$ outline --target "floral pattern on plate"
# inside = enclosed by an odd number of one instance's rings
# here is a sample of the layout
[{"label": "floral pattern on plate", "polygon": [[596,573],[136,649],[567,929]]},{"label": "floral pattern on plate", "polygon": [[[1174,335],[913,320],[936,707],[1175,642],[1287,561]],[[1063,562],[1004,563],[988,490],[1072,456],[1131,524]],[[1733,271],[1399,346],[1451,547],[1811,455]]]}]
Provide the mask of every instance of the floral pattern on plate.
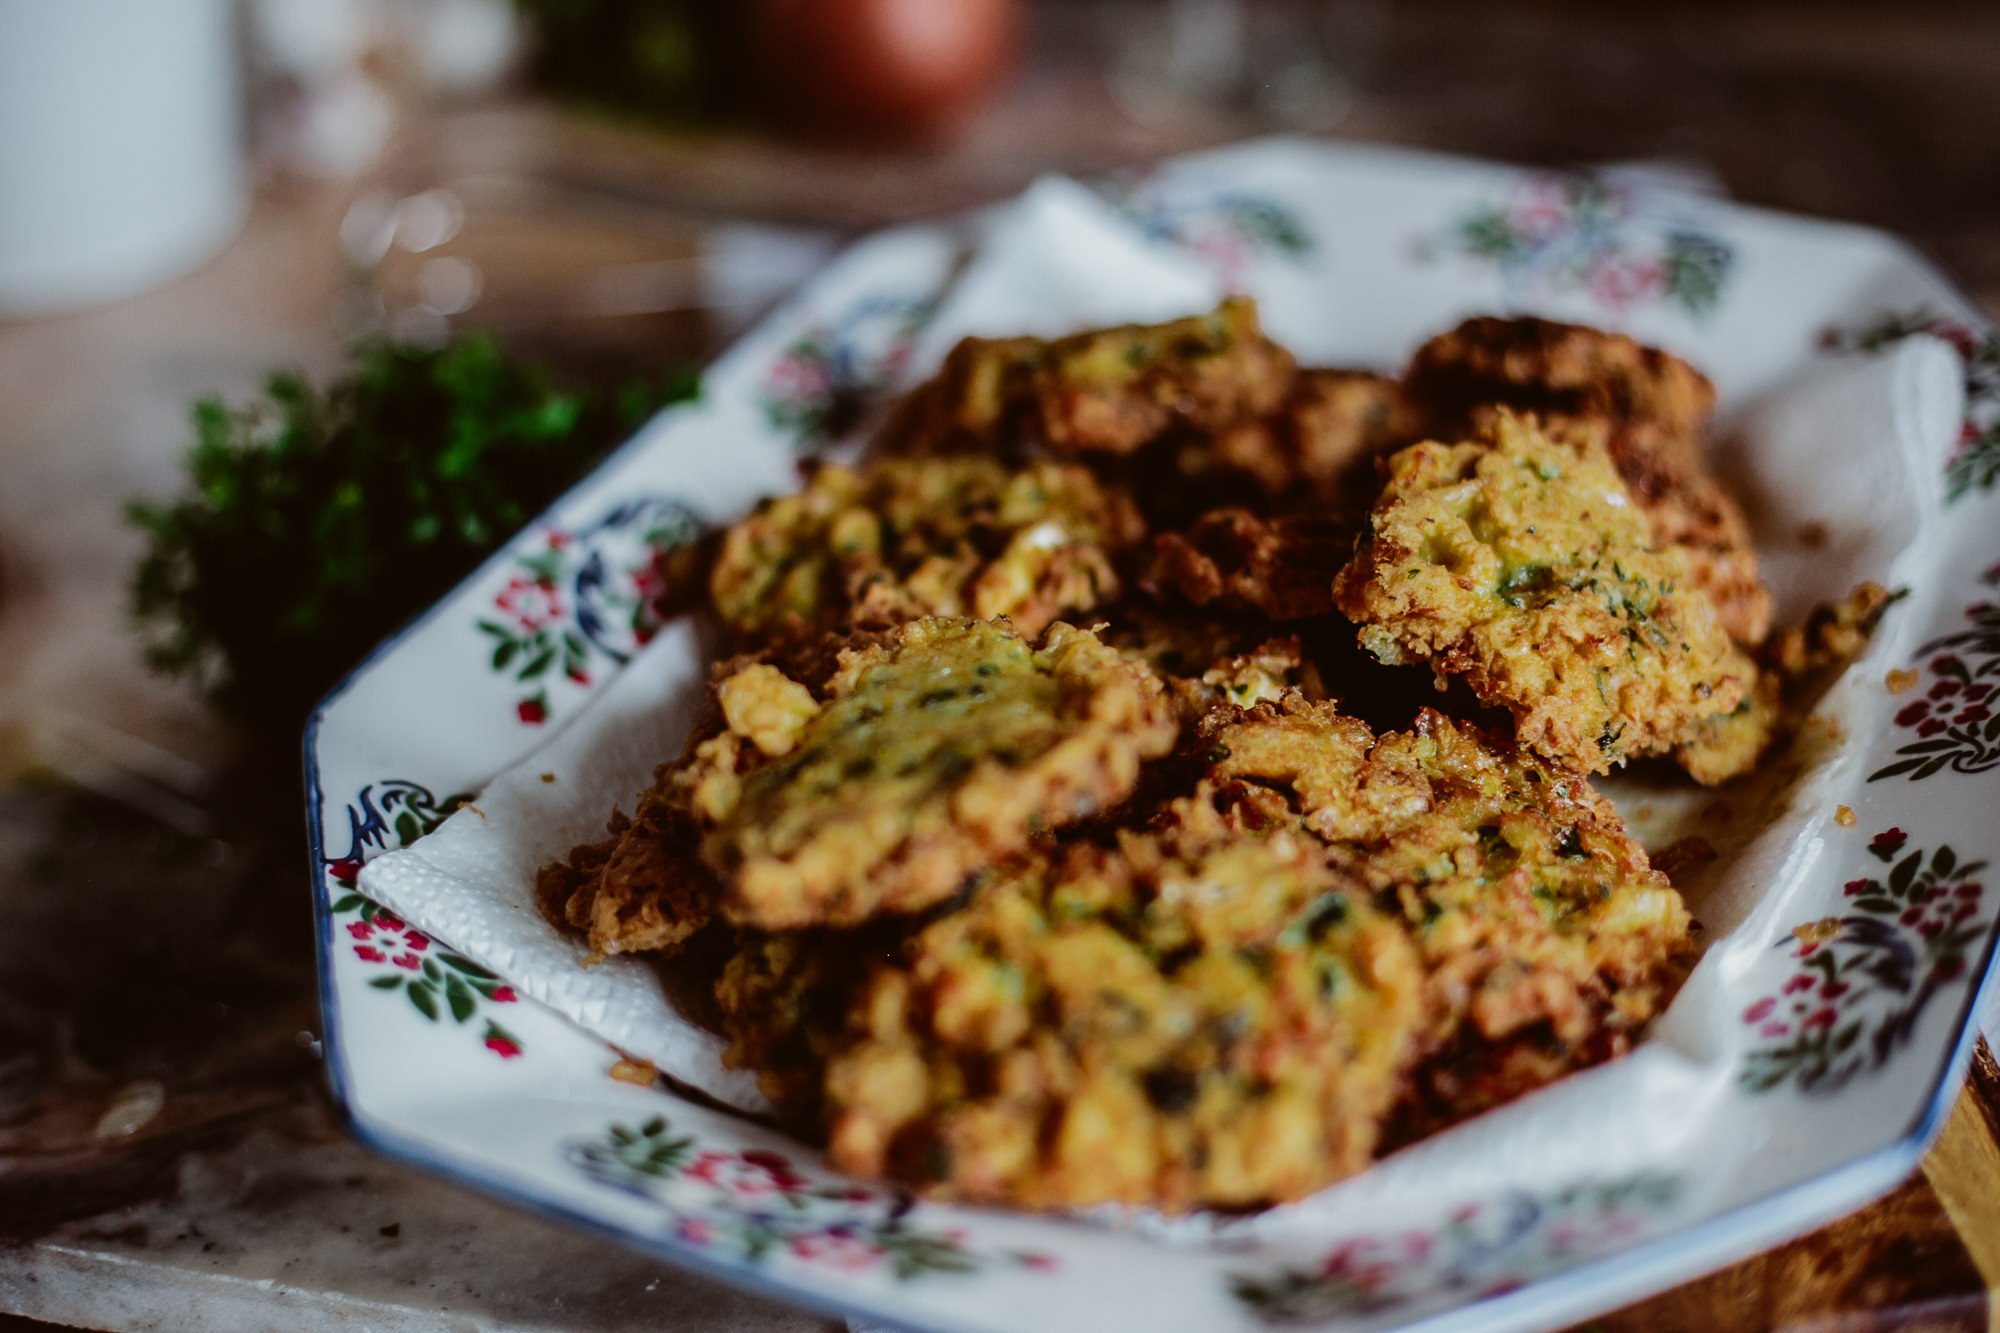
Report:
[{"label": "floral pattern on plate", "polygon": [[790,439],[797,453],[814,454],[850,432],[895,381],[937,305],[933,297],[874,295],[853,302],[836,316],[815,320],[787,342],[764,375],[757,394],[767,423]]},{"label": "floral pattern on plate", "polygon": [[551,683],[560,681],[578,691],[589,689],[602,666],[621,666],[666,623],[672,590],[662,565],[667,554],[699,536],[705,525],[692,510],[676,501],[650,497],[618,504],[596,522],[575,531],[544,527],[514,552],[512,573],[476,624],[490,647],[490,669],[510,675],[524,689],[514,709],[520,723],[537,727],[551,717]]},{"label": "floral pattern on plate", "polygon": [[2000,479],[2000,339],[1990,325],[1940,314],[1925,307],[1888,314],[1855,326],[1830,328],[1821,333],[1821,346],[1828,351],[1873,353],[1915,334],[1926,334],[1946,340],[1960,356],[1964,374],[1965,412],[1958,444],[1946,464],[1946,501],[1956,500],[1972,490],[1990,491]]},{"label": "floral pattern on plate", "polygon": [[1915,1024],[1941,989],[1965,979],[1969,957],[1994,924],[1984,915],[1983,886],[1976,878],[1988,862],[1961,860],[1949,845],[1941,845],[1927,857],[1921,848],[1902,855],[1909,835],[1893,827],[1870,840],[1868,854],[1893,867],[1884,876],[1863,876],[1842,886],[1851,911],[1800,924],[1776,947],[1789,949],[1798,966],[1784,982],[1746,1007],[1741,1018],[1763,1043],[1749,1054],[1739,1079],[1750,1092],[1764,1093],[1793,1082],[1801,1093],[1827,1096],[1864,1072],[1880,1072],[1910,1040]]},{"label": "floral pattern on plate", "polygon": [[847,1181],[815,1181],[782,1153],[760,1149],[732,1151],[703,1146],[693,1134],[677,1132],[665,1117],[656,1116],[637,1128],[614,1123],[600,1136],[570,1144],[567,1160],[590,1179],[659,1204],[672,1216],[671,1233],[678,1240],[748,1264],[790,1262],[850,1274],[882,1273],[899,1282],[934,1274],[974,1274],[997,1261],[1039,1272],[1056,1267],[1053,1257],[1037,1252],[984,1253],[969,1245],[964,1231],[920,1226],[915,1205],[907,1196]]},{"label": "floral pattern on plate", "polygon": [[1264,256],[1278,256],[1299,261],[1316,249],[1316,240],[1293,206],[1271,194],[1244,189],[1179,189],[1155,173],[1139,173],[1115,179],[1102,190],[1106,199],[1150,238],[1176,246],[1198,258],[1229,291],[1241,290],[1251,264]]},{"label": "floral pattern on plate", "polygon": [[1442,234],[1418,245],[1421,256],[1458,255],[1497,266],[1511,300],[1579,292],[1587,294],[1602,310],[1614,315],[1648,304],[1668,303],[1693,316],[1708,316],[1719,306],[1736,261],[1735,247],[1697,220],[1672,194],[1587,174],[1531,177],[1512,190],[1503,202],[1482,204],[1461,217]]},{"label": "floral pattern on plate", "polygon": [[1624,1247],[1645,1235],[1648,1221],[1669,1208],[1681,1194],[1681,1183],[1671,1175],[1643,1173],[1612,1181],[1588,1182],[1545,1193],[1517,1191],[1460,1207],[1439,1227],[1364,1235],[1341,1240],[1317,1264],[1262,1273],[1238,1273],[1231,1278],[1231,1292],[1267,1323],[1283,1325],[1315,1323],[1342,1315],[1375,1314],[1439,1292],[1465,1292],[1477,1299],[1510,1291],[1583,1259]]},{"label": "floral pattern on plate", "polygon": [[452,951],[436,947],[433,939],[355,891],[355,880],[366,858],[386,848],[392,834],[398,847],[410,845],[472,799],[464,792],[439,799],[424,785],[400,778],[364,786],[347,808],[351,838],[348,854],[323,862],[323,871],[334,890],[329,912],[337,919],[354,916],[341,923],[355,958],[378,970],[366,983],[374,989],[404,993],[417,1013],[436,1024],[446,1013],[461,1026],[483,1015],[482,1046],[504,1060],[518,1058],[524,1050],[518,1037],[486,1014],[486,1007],[517,1003],[517,993],[493,972]]},{"label": "floral pattern on plate", "polygon": [[[1970,627],[1932,639],[1922,646],[1923,668],[1900,673],[1909,684],[1921,685],[1927,672],[1931,681],[1920,696],[1899,708],[1893,725],[1916,736],[1896,749],[1897,760],[1870,773],[1869,782],[1900,776],[1919,782],[1949,768],[1961,774],[1979,774],[2000,765],[2000,714],[1994,697],[2000,678],[2000,604],[1990,597],[1969,605],[1963,614]],[[1985,570],[1981,580],[1989,587],[2000,586],[2000,564]]]}]

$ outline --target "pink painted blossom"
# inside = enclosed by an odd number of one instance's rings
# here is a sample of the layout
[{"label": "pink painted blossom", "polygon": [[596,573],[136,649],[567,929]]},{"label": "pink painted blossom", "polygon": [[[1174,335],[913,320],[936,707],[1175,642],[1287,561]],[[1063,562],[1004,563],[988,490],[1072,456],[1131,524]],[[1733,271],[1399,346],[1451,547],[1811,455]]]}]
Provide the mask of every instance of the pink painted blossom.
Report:
[{"label": "pink painted blossom", "polygon": [[1776,1006],[1776,999],[1767,996],[1759,999],[1745,1010],[1743,1016],[1743,1021],[1752,1024],[1760,1022],[1767,1018]]},{"label": "pink painted blossom", "polygon": [[519,1057],[522,1053],[520,1046],[505,1036],[495,1033],[487,1037],[484,1042],[485,1047],[503,1059],[511,1059]]},{"label": "pink painted blossom", "polygon": [[512,579],[495,598],[495,607],[511,618],[524,632],[532,634],[561,618],[563,609],[557,590],[552,582],[523,575]]}]

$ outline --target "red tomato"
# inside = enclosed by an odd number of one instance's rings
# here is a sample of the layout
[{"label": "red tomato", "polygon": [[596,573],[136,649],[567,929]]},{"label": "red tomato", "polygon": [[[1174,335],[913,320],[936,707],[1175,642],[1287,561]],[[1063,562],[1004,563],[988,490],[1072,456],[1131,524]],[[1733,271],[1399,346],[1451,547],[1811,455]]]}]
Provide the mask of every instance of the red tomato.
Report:
[{"label": "red tomato", "polygon": [[753,57],[767,101],[796,129],[818,135],[849,138],[902,139],[934,136],[962,119],[993,91],[1013,63],[1019,20],[1017,0],[757,0],[751,28]]}]

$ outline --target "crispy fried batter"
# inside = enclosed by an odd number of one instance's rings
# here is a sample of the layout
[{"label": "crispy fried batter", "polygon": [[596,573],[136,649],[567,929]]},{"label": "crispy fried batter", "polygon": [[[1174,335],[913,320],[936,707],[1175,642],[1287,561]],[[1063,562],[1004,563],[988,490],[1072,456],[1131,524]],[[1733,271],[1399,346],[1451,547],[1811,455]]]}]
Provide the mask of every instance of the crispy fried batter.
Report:
[{"label": "crispy fried batter", "polygon": [[1580,775],[1499,745],[1480,731],[1425,709],[1410,730],[1377,737],[1331,704],[1290,696],[1245,710],[1218,709],[1198,731],[1209,756],[1208,781],[1242,805],[1241,819],[1277,823],[1295,820],[1334,848],[1334,865],[1397,909],[1413,933],[1427,973],[1426,1051],[1432,1056],[1418,1080],[1450,1067],[1465,1046],[1527,1040],[1583,1058],[1611,1055],[1672,996],[1688,962],[1690,916],[1665,876],[1655,873],[1611,806]]},{"label": "crispy fried batter", "polygon": [[[1064,624],[1052,626],[1038,650],[1000,623],[929,618],[911,623],[869,647],[845,652],[821,699],[775,754],[734,726],[697,746],[691,761],[670,777],[703,828],[700,855],[723,883],[722,909],[732,921],[768,929],[856,923],[881,912],[909,912],[940,902],[994,858],[1022,849],[1033,835],[1107,808],[1131,793],[1141,761],[1169,750],[1178,727],[1163,685],[1143,664]],[[749,676],[758,692],[796,685],[767,667],[751,666],[717,684],[723,700]]]},{"label": "crispy fried batter", "polygon": [[1732,637],[1745,645],[1762,642],[1772,612],[1742,510],[1706,469],[1702,437],[1715,403],[1709,380],[1681,359],[1618,334],[1540,319],[1483,317],[1469,320],[1420,347],[1406,375],[1405,388],[1424,408],[1433,434],[1453,439],[1475,425],[1490,403],[1538,413],[1547,428],[1587,431],[1602,440],[1631,493],[1654,525],[1654,545],[1677,545],[1686,549],[1689,583],[1708,592]]},{"label": "crispy fried batter", "polygon": [[1769,638],[1762,647],[1755,685],[1733,711],[1704,719],[1675,752],[1676,761],[1700,783],[1713,786],[1753,771],[1763,755],[1782,739],[1794,733],[1828,673],[1846,664],[1864,648],[1892,596],[1878,584],[1865,581],[1840,600],[1816,606],[1801,625],[1787,627]]},{"label": "crispy fried batter", "polygon": [[608,824],[609,839],[572,848],[567,860],[546,865],[537,872],[536,899],[543,916],[553,924],[583,932],[592,951],[606,956],[630,952],[676,953],[713,916],[715,884],[695,855],[693,825],[667,792],[657,788],[644,794],[632,820],[616,812]]},{"label": "crispy fried batter", "polygon": [[1427,661],[1440,676],[1461,675],[1482,700],[1513,711],[1521,745],[1589,772],[1604,772],[1627,757],[1667,750],[1687,738],[1702,719],[1734,709],[1754,683],[1755,664],[1731,644],[1706,596],[1686,586],[1684,561],[1676,549],[1653,549],[1648,528],[1602,450],[1578,435],[1555,438],[1502,411],[1484,438],[1458,445],[1424,443],[1395,454],[1365,542],[1335,583],[1336,602],[1360,625],[1362,643],[1384,662]]},{"label": "crispy fried batter", "polygon": [[1128,454],[1180,427],[1211,433],[1271,412],[1283,401],[1292,383],[1293,358],[1261,334],[1253,301],[1231,297],[1210,313],[1155,325],[1130,325],[1087,332],[1056,340],[967,338],[952,350],[938,376],[907,400],[880,441],[887,451],[905,454],[1015,450],[1033,443],[1059,454]]},{"label": "crispy fried batter", "polygon": [[1303,514],[1261,518],[1241,508],[1224,508],[1204,514],[1189,530],[1156,535],[1150,561],[1139,582],[1156,597],[1172,591],[1196,606],[1223,611],[1255,611],[1274,620],[1298,620],[1332,611],[1331,582],[1353,549],[1354,527],[1322,515]]},{"label": "crispy fried batter", "polygon": [[1261,499],[1294,510],[1346,510],[1363,503],[1373,489],[1373,463],[1378,457],[1422,437],[1418,415],[1396,381],[1369,372],[1337,369],[1301,369],[1285,402],[1274,413],[1182,442],[1175,452],[1175,468],[1184,484],[1210,485],[1236,477],[1247,478]]},{"label": "crispy fried batter", "polygon": [[1406,390],[1437,418],[1458,422],[1481,404],[1498,403],[1560,415],[1645,423],[1658,427],[1660,448],[1693,448],[1714,407],[1714,389],[1706,377],[1678,357],[1612,332],[1533,318],[1475,317],[1426,342],[1415,354],[1405,376]]},{"label": "crispy fried batter", "polygon": [[1143,526],[1129,499],[1074,465],[1043,462],[1012,471],[991,458],[887,459],[858,470],[832,464],[821,468],[800,493],[768,501],[725,532],[710,582],[713,604],[739,639],[752,644],[850,627],[886,627],[928,615],[1008,616],[1025,633],[1036,634],[1058,615],[1088,610],[1118,594],[1112,554],[1143,539]]},{"label": "crispy fried batter", "polygon": [[1255,1205],[1297,1198],[1368,1163],[1419,1026],[1421,977],[1407,936],[1327,868],[1323,850],[1302,833],[1229,830],[1201,794],[1179,804],[1162,831],[1120,834],[1114,845],[1082,844],[1015,868],[962,909],[912,935],[894,961],[877,965],[849,1009],[847,1045],[828,1062],[825,1079],[829,1159],[847,1171],[898,1178],[931,1195],[1041,1208],[1130,1201],[1169,1209]]}]

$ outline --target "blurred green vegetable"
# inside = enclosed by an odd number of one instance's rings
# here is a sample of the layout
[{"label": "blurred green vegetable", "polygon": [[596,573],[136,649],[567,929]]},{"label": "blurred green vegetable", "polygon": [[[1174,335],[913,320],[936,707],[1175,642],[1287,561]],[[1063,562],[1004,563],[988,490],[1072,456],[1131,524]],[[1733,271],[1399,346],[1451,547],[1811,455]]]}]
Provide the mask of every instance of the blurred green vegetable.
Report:
[{"label": "blurred green vegetable", "polygon": [[695,394],[692,376],[610,392],[559,386],[543,372],[512,360],[489,337],[474,334],[435,350],[372,340],[355,346],[350,376],[321,392],[295,372],[272,373],[263,400],[242,408],[203,398],[192,411],[197,441],[185,462],[191,489],[168,504],[134,502],[126,512],[149,542],[131,583],[135,611],[154,631],[148,660],[162,672],[196,678],[227,711],[290,731],[331,684],[381,639],[450,588],[660,406]]},{"label": "blurred green vegetable", "polygon": [[741,21],[731,0],[515,0],[536,35],[531,72],[536,83],[569,101],[615,113],[673,124],[711,121],[727,111],[739,94]]}]

